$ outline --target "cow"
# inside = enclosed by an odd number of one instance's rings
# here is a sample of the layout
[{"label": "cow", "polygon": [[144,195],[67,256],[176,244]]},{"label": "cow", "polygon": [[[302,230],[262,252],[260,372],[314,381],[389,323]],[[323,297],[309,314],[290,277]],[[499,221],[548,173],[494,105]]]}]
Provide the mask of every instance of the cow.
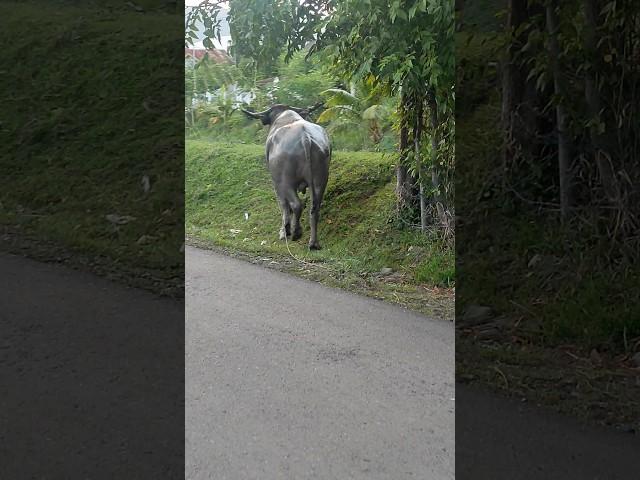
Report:
[{"label": "cow", "polygon": [[331,154],[331,145],[326,131],[320,126],[307,120],[309,114],[323,104],[319,104],[303,109],[280,104],[276,104],[261,112],[253,112],[241,109],[249,118],[261,120],[263,125],[270,125],[266,143],[266,164],[272,178],[274,188],[282,214],[282,225],[280,231],[280,240],[286,240],[289,235],[292,240],[299,240],[302,235],[300,220],[304,205],[298,196],[298,192],[304,194],[309,187],[311,200],[310,219],[310,234],[309,249],[318,251],[321,247],[317,237],[317,230],[321,205],[328,179]]}]

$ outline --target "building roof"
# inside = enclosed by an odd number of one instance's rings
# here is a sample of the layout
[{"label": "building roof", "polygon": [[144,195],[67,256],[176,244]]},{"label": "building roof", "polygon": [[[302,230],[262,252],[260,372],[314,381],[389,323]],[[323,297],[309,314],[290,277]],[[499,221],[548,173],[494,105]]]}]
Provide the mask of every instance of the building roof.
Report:
[{"label": "building roof", "polygon": [[206,56],[210,57],[208,58],[216,63],[231,63],[231,58],[225,51],[216,49],[185,48],[185,58],[193,58],[199,61],[203,59]]}]

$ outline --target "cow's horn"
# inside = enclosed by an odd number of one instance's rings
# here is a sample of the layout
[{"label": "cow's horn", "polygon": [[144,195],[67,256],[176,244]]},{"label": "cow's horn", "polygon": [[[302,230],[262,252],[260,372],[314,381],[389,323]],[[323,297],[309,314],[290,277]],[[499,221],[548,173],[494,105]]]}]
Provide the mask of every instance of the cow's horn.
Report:
[{"label": "cow's horn", "polygon": [[302,114],[308,115],[310,113],[324,105],[324,103],[323,102],[319,102],[313,106],[305,108],[292,107],[288,107],[297,113]]},{"label": "cow's horn", "polygon": [[252,112],[241,108],[240,110],[247,115],[251,117],[256,119],[260,119],[265,115],[269,113],[271,109],[268,109],[264,111],[260,112]]}]

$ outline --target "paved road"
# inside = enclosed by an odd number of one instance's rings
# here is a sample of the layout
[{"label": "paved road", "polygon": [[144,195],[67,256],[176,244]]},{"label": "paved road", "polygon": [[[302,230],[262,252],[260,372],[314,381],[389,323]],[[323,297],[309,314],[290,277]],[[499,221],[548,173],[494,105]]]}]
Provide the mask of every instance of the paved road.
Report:
[{"label": "paved road", "polygon": [[476,480],[480,479],[503,480],[631,480],[640,478],[640,436],[607,429],[583,426],[576,421],[518,401],[506,399],[465,386],[456,385],[456,480]]},{"label": "paved road", "polygon": [[209,252],[187,248],[186,309],[186,479],[240,480],[245,479],[454,479],[454,335],[452,323],[432,320],[385,303],[336,290]]},{"label": "paved road", "polygon": [[186,359],[186,479],[416,479],[433,480],[455,478],[459,480],[622,480],[639,478],[640,466],[640,443],[637,436],[585,426],[538,408],[458,385],[454,403],[452,324],[431,320],[379,302],[331,289],[217,254],[187,248]]},{"label": "paved road", "polygon": [[93,275],[0,253],[0,479],[177,479],[183,477],[184,387],[184,303],[157,297],[147,292],[122,286]]},{"label": "paved road", "polygon": [[[188,249],[187,352],[184,348],[183,305],[83,273],[0,253],[0,478],[90,478],[287,479],[412,478],[430,480],[454,477],[453,403],[456,407],[456,479],[622,480],[639,478],[640,444],[637,436],[584,426],[525,405],[459,386],[453,402],[453,334],[450,324],[431,321],[384,304],[344,293],[211,253]],[[182,445],[186,446],[186,465],[183,471]],[[186,392],[186,424],[183,406]],[[312,313],[321,306],[323,314]]]}]

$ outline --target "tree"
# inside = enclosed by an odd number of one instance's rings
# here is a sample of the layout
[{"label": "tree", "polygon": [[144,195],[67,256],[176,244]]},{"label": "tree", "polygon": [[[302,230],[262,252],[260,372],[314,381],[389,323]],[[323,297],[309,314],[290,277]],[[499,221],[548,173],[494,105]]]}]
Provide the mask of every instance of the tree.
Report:
[{"label": "tree", "polygon": [[[557,101],[555,106],[558,144],[558,166],[560,209],[561,221],[567,222],[572,202],[571,187],[572,187],[569,132],[568,131],[568,116],[565,107],[561,101]],[[559,25],[556,2],[549,0],[546,6],[546,19],[551,57],[551,66],[555,95],[559,100],[563,97],[564,88],[563,73],[560,66],[560,48],[558,37]]]},{"label": "tree", "polygon": [[325,109],[316,120],[320,123],[338,119],[346,119],[346,126],[359,124],[364,120],[367,124],[369,135],[373,143],[377,144],[381,141],[383,134],[383,122],[390,117],[390,113],[383,101],[379,92],[363,83],[352,84],[351,92],[337,87],[323,91],[322,95],[326,96]]},{"label": "tree", "polygon": [[230,0],[229,5],[228,21],[233,42],[231,52],[236,59],[246,58],[253,62],[257,71],[267,75],[273,72],[278,58],[285,51],[287,61],[297,51],[301,50],[309,40],[314,37],[314,29],[321,22],[324,0],[305,0],[301,2],[297,0]]},{"label": "tree", "polygon": [[504,168],[505,176],[520,182],[520,187],[511,187],[517,198],[538,205],[557,205],[562,222],[571,222],[574,231],[580,231],[581,238],[591,238],[603,245],[609,253],[617,249],[620,255],[637,258],[638,246],[637,226],[640,222],[640,194],[637,187],[640,169],[637,159],[640,154],[640,124],[636,121],[640,108],[640,25],[636,2],[629,0],[612,1],[596,0],[559,2],[555,0],[509,0],[509,30],[503,74],[502,101],[505,132]]},{"label": "tree", "polygon": [[199,25],[204,25],[203,35],[204,34],[203,44],[206,49],[214,49],[212,38],[217,38],[220,42],[220,27],[221,21],[218,17],[225,1],[223,0],[205,0],[190,9],[185,18],[185,46],[189,47],[193,45],[194,41],[197,37],[197,32]]},{"label": "tree", "polygon": [[[431,193],[430,200],[435,205],[441,224],[449,225],[447,210],[440,183],[442,165],[438,156],[438,130],[450,124],[446,120],[453,115],[454,93],[454,0],[392,0],[390,7],[386,0],[350,0],[330,3],[330,14],[312,51],[326,50],[337,72],[351,81],[363,80],[400,94],[401,104],[398,109],[402,140],[404,128],[410,141],[401,146],[401,157],[412,159],[420,187],[421,226],[424,231],[427,227],[426,206],[427,187]],[[421,144],[427,132],[436,140],[432,145],[432,157],[426,160],[421,157]],[[404,195],[408,193],[405,185],[398,185],[399,204],[410,203]],[[406,183],[405,165],[399,165],[398,179]]]},{"label": "tree", "polygon": [[[413,189],[411,170],[420,184],[421,229],[427,229],[427,196],[436,209],[441,224],[449,226],[449,214],[440,179],[450,177],[442,174],[444,162],[439,154],[442,142],[451,139],[442,130],[451,128],[454,102],[454,0],[392,0],[390,4],[385,0],[230,0],[229,18],[235,56],[249,56],[259,70],[268,71],[283,49],[288,57],[311,42],[310,55],[322,51],[331,61],[334,71],[349,81],[363,81],[401,97],[398,113],[400,120],[400,158],[397,174],[398,205],[401,209],[413,203],[410,194]],[[422,158],[423,143],[428,134],[432,137],[430,158]]]}]

